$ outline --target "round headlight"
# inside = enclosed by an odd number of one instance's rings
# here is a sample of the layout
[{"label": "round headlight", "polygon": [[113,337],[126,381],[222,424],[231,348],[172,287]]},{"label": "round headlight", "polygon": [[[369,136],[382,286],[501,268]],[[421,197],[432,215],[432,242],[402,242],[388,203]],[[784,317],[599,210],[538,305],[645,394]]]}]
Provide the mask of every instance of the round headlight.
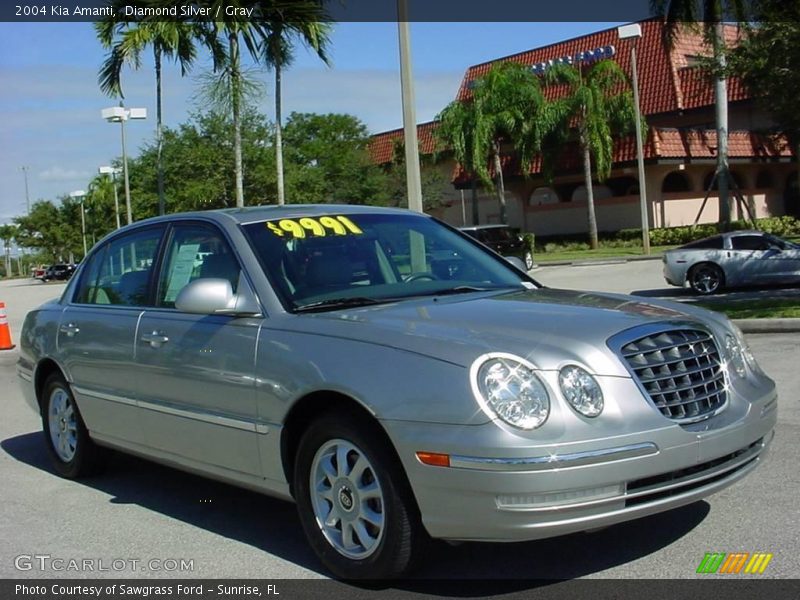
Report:
[{"label": "round headlight", "polygon": [[587,417],[596,417],[602,412],[604,405],[602,390],[594,377],[581,367],[570,365],[562,368],[559,374],[559,382],[562,393],[573,408],[579,413]]},{"label": "round headlight", "polygon": [[535,373],[533,367],[522,358],[504,354],[492,354],[480,358],[473,363],[472,374],[473,391],[479,404],[486,414],[493,418],[498,418],[512,426],[526,430],[535,429],[544,423],[549,415],[550,403],[548,394],[543,384]]},{"label": "round headlight", "polygon": [[744,349],[737,339],[734,335],[728,334],[725,342],[726,356],[732,371],[739,377],[744,377],[746,374],[746,362]]},{"label": "round headlight", "polygon": [[753,373],[760,376],[766,376],[752,353],[752,351],[747,342],[742,331],[738,326],[731,322],[728,323],[733,330],[740,347],[741,347],[745,362],[747,363]]}]

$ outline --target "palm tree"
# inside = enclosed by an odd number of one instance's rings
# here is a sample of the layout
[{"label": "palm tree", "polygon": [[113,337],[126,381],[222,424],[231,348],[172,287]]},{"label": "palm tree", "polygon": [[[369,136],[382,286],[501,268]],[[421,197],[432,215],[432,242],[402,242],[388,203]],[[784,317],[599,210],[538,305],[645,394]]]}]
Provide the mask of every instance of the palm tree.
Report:
[{"label": "palm tree", "polygon": [[123,66],[127,64],[137,70],[141,65],[141,55],[146,47],[151,46],[153,51],[156,82],[156,100],[157,180],[159,204],[159,214],[165,214],[164,174],[161,155],[163,142],[162,97],[162,59],[166,58],[178,62],[181,68],[181,74],[185,75],[196,57],[194,41],[198,35],[198,29],[196,25],[173,20],[145,20],[136,22],[122,21],[114,17],[109,17],[95,23],[96,34],[103,47],[109,51],[99,73],[99,84],[102,91],[111,96],[124,97],[121,82],[121,73]]},{"label": "palm tree", "polygon": [[729,227],[731,212],[729,197],[728,134],[728,108],[725,47],[725,33],[724,16],[732,14],[738,22],[747,20],[745,5],[748,0],[651,0],[651,7],[657,15],[666,19],[667,27],[665,31],[667,44],[672,49],[680,27],[691,26],[701,22],[706,40],[712,45],[715,82],[716,126],[717,134],[717,167],[716,176],[718,184],[720,224],[723,230]]},{"label": "palm tree", "polygon": [[472,99],[460,106],[458,101],[451,103],[436,117],[440,122],[439,135],[452,149],[456,159],[469,172],[473,172],[489,187],[492,183],[489,165],[493,168],[501,223],[507,223],[504,179],[502,167],[501,152],[503,144],[509,144],[519,153],[523,172],[541,146],[542,141],[554,122],[542,92],[540,81],[529,69],[519,64],[509,62],[495,66],[486,75],[475,81]]},{"label": "palm tree", "polygon": [[472,181],[472,224],[479,225],[479,209],[477,201],[477,189],[475,184],[477,177],[476,169],[474,139],[476,127],[475,123],[476,115],[474,105],[470,102],[453,101],[444,108],[436,117],[438,124],[435,131],[440,146],[452,151],[454,158],[461,166]]},{"label": "palm tree", "polygon": [[275,71],[275,138],[278,204],[285,204],[282,135],[282,72],[293,60],[294,39],[298,39],[314,51],[325,64],[329,64],[327,53],[331,23],[324,21],[327,17],[321,2],[314,0],[302,0],[266,13],[264,17],[268,24],[269,30],[264,41],[262,60]]},{"label": "palm tree", "polygon": [[267,33],[262,18],[256,21],[227,15],[226,7],[247,8],[260,4],[251,0],[214,0],[211,4],[211,14],[220,14],[220,20],[201,24],[200,36],[204,45],[210,50],[214,61],[214,70],[223,74],[229,86],[229,97],[231,108],[234,133],[234,162],[236,207],[244,207],[243,185],[242,144],[241,134],[244,99],[246,94],[240,44],[244,43],[245,47],[253,60],[258,61],[262,53],[262,45]]},{"label": "palm tree", "polygon": [[[592,183],[592,156],[595,163],[598,180],[602,181],[610,174],[613,158],[613,133],[628,131],[635,123],[635,107],[625,74],[615,62],[606,60],[596,63],[584,71],[578,66],[559,64],[550,67],[544,77],[549,85],[567,85],[567,94],[554,102],[560,125],[556,136],[566,141],[574,127],[577,131],[577,137],[583,157],[584,182],[587,196],[587,217],[591,248],[595,249],[599,246]],[[550,145],[550,152],[557,152],[560,144]]]},{"label": "palm tree", "polygon": [[5,251],[4,258],[5,256],[5,265],[6,277],[9,278],[13,276],[11,259],[10,255],[11,245],[17,234],[17,226],[5,224],[7,225],[0,225],[0,240],[2,240]]}]

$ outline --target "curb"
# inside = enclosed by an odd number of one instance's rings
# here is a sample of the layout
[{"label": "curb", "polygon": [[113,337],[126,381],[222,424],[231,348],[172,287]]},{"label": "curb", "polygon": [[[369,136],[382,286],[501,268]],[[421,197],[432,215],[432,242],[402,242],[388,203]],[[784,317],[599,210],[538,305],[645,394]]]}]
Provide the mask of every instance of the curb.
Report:
[{"label": "curb", "polygon": [[774,333],[783,333],[800,332],[800,318],[765,318],[761,319],[734,319],[733,323],[737,325],[744,333],[763,334]]},{"label": "curb", "polygon": [[612,257],[601,259],[569,260],[546,262],[541,262],[536,264],[534,269],[558,266],[591,266],[613,264],[623,264],[629,262],[660,260],[662,259],[662,254],[648,256],[616,257]]}]

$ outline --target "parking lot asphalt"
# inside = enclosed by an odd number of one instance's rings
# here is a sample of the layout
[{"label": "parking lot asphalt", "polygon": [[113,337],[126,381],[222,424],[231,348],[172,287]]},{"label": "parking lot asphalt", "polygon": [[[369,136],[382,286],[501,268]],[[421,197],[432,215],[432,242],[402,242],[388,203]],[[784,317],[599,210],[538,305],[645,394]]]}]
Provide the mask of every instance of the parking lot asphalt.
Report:
[{"label": "parking lot asphalt", "polygon": [[[114,454],[104,474],[74,483],[57,477],[50,468],[37,416],[24,404],[15,375],[16,350],[0,352],[0,478],[0,532],[0,578],[60,577],[303,578],[326,577],[306,543],[293,505],[134,458]],[[435,544],[417,577],[433,579],[515,579],[515,589],[535,588],[535,580],[570,578],[692,578],[705,552],[770,552],[775,555],[762,578],[800,578],[800,523],[797,518],[797,498],[800,493],[800,411],[797,400],[800,379],[798,334],[748,335],[754,354],[779,386],[780,404],[776,439],[764,463],[745,480],[703,501],[682,508],[599,531],[534,542],[510,544]],[[583,267],[540,269],[534,274],[547,284],[568,287],[564,282],[579,281],[585,288],[627,292],[620,280],[628,279],[640,292],[658,278],[641,263],[625,263],[631,268],[602,276]],[[24,281],[0,282],[0,300],[6,303],[13,339],[17,341],[25,313],[35,305],[62,292],[63,285]],[[64,572],[34,567],[21,571],[19,557],[34,555],[92,560],[107,567],[117,558],[126,562],[123,570]],[[164,570],[171,560],[191,561],[191,571]],[[408,583],[408,588],[423,593],[429,590],[426,583]],[[652,270],[661,264],[647,261]]]}]

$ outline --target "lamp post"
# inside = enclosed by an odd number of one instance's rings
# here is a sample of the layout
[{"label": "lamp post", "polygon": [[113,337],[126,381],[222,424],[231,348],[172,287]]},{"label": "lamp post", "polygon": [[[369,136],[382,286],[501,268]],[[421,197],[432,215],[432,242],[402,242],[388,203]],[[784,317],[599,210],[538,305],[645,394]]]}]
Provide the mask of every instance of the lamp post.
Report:
[{"label": "lamp post", "polygon": [[83,190],[78,190],[70,193],[69,196],[72,198],[76,198],[79,200],[81,207],[81,218],[82,236],[84,255],[83,253],[84,259],[87,253],[86,231],[85,222],[85,217],[84,200],[87,193]]},{"label": "lamp post", "polygon": [[121,139],[125,188],[127,225],[133,222],[132,215],[128,167],[125,139],[125,122],[129,119],[146,119],[147,113],[146,108],[133,108],[125,109],[120,102],[120,106],[107,108],[101,110],[101,114],[102,118],[111,123],[120,123],[121,129]]},{"label": "lamp post", "polygon": [[29,195],[28,176],[28,172],[29,166],[22,166],[21,169],[24,175],[25,187],[26,207],[27,211],[26,214],[29,215],[30,213],[30,202]]},{"label": "lamp post", "polygon": [[110,175],[113,183],[114,199],[115,210],[116,228],[118,229],[121,227],[119,211],[119,203],[116,182],[116,176],[120,171],[121,169],[110,166],[100,166],[98,170],[99,174],[105,174]]},{"label": "lamp post", "polygon": [[641,114],[638,85],[638,74],[636,58],[636,42],[642,35],[640,24],[634,23],[617,28],[619,40],[631,39],[631,60],[635,114],[635,125],[639,186],[641,222],[643,250],[646,255],[650,255],[648,211],[647,204],[641,124]]},{"label": "lamp post", "polygon": [[409,29],[407,0],[398,0],[398,24],[401,77],[401,87],[403,114],[408,204],[409,209],[418,212],[423,212],[420,169],[414,93],[410,51],[410,34]]}]

